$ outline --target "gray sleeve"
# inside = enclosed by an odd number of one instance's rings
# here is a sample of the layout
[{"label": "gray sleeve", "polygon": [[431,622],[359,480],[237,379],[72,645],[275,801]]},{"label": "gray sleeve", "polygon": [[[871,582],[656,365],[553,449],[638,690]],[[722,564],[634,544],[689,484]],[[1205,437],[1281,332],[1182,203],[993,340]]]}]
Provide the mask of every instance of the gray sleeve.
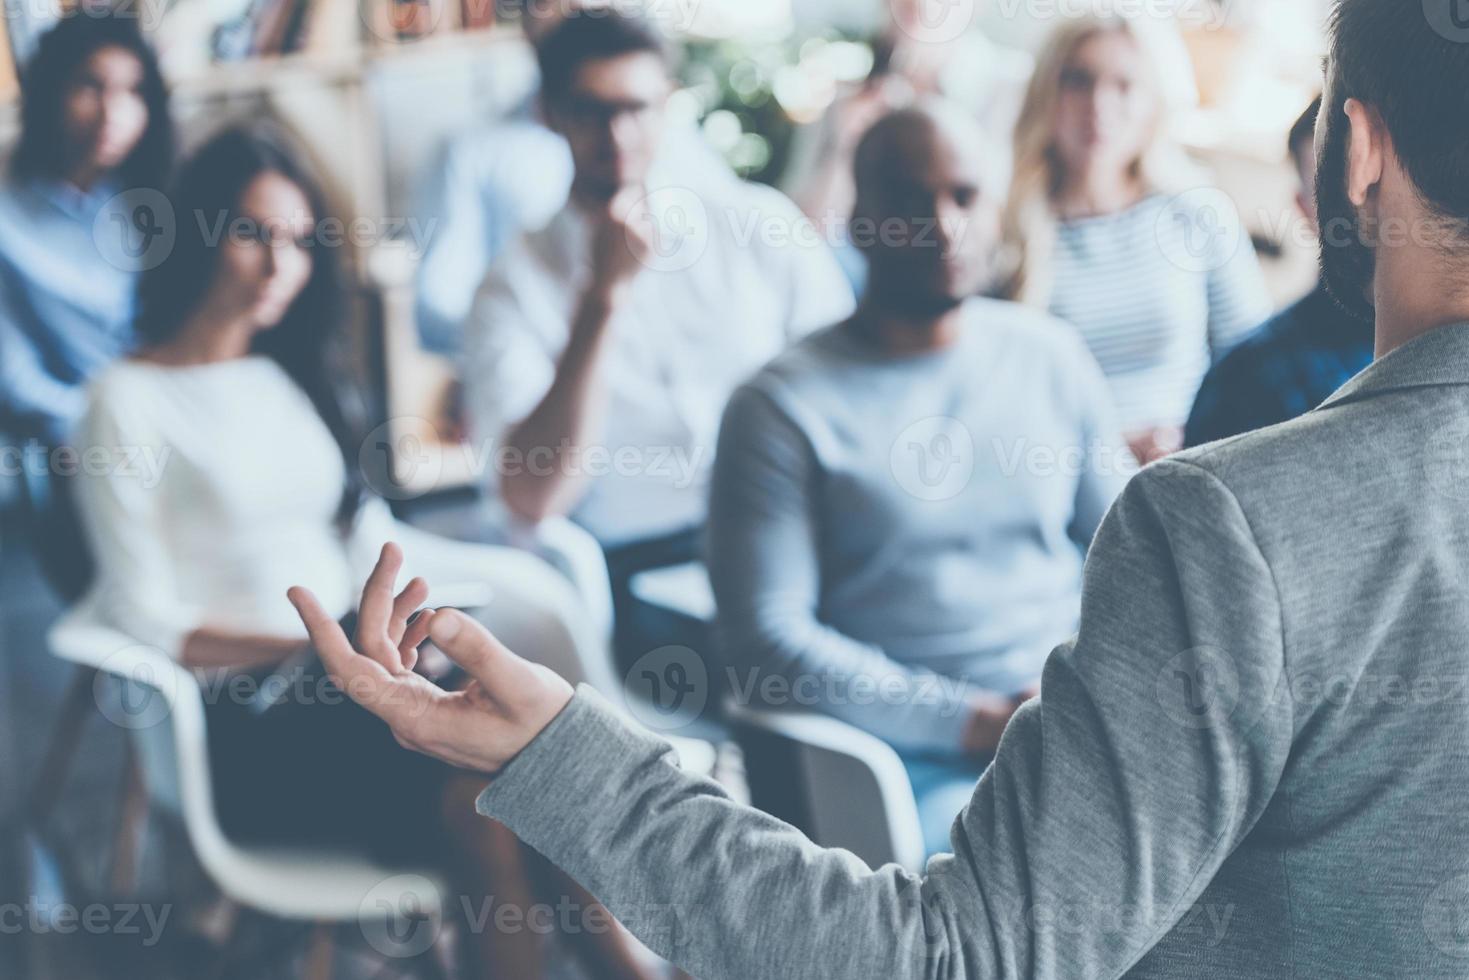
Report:
[{"label": "gray sleeve", "polygon": [[716,785],[673,769],[663,743],[628,729],[585,690],[488,788],[477,805],[578,880],[655,949],[704,980],[949,978],[1116,977],[1125,972],[1183,916],[1257,820],[1275,790],[1291,747],[1294,721],[1284,679],[1280,613],[1273,579],[1236,500],[1216,477],[1185,461],[1163,461],[1134,478],[1104,522],[1088,561],[1080,636],[1053,653],[1044,671],[1042,695],[1019,709],[953,833],[954,854],[932,859],[922,880],[892,865],[873,871],[846,852],[819,849],[790,827],[732,803]]},{"label": "gray sleeve", "polygon": [[847,636],[819,620],[821,545],[812,511],[818,504],[819,478],[809,442],[791,419],[762,390],[749,386],[736,393],[726,410],[717,449],[709,515],[708,564],[719,611],[719,630],[735,697],[744,700],[761,691],[767,676],[784,681],[775,695],[801,707],[819,709],[899,747],[954,752],[959,748],[966,717],[963,686],[896,662],[882,650]]}]

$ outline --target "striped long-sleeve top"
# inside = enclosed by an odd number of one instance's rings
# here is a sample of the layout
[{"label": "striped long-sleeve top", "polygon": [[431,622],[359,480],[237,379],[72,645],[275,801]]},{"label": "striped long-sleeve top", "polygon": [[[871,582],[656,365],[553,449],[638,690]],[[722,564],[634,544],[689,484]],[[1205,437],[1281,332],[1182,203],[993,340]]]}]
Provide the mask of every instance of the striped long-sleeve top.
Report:
[{"label": "striped long-sleeve top", "polygon": [[1271,306],[1250,240],[1229,198],[1214,188],[1202,188],[1172,197],[1152,195],[1128,209],[1107,215],[1064,221],[1058,224],[1050,311],[1078,329],[1107,378],[1124,432],[1156,426],[1183,426],[1207,368],[1267,318]]}]

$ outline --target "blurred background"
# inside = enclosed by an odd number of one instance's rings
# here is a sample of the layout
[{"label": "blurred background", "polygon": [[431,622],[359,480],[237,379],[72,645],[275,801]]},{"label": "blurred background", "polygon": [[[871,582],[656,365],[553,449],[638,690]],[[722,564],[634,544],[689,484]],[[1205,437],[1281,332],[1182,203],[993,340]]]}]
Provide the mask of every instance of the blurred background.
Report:
[{"label": "blurred background", "polygon": [[[449,363],[418,350],[413,308],[414,263],[427,231],[416,191],[452,137],[519,110],[536,87],[536,67],[523,27],[553,0],[132,0],[154,38],[173,89],[185,152],[228,120],[264,114],[277,115],[301,136],[333,183],[340,215],[365,222],[367,246],[352,249],[358,281],[364,289],[363,367],[392,365],[381,379],[400,461],[412,462],[384,475],[406,497],[467,482],[469,470],[462,452],[440,453],[439,444],[458,434]],[[940,32],[976,32],[1008,54],[1033,52],[1060,18],[1092,8],[1177,20],[1183,42],[1180,64],[1167,66],[1176,135],[1233,199],[1253,236],[1276,300],[1283,303],[1307,290],[1314,276],[1314,247],[1294,240],[1277,216],[1291,213],[1295,187],[1286,152],[1286,133],[1319,86],[1325,0],[943,0],[926,12]],[[655,0],[644,8],[679,42],[681,89],[673,99],[671,116],[693,125],[738,174],[794,193],[818,140],[812,134],[829,108],[883,65],[872,41],[894,14],[883,0]],[[15,63],[62,10],[49,0],[6,0],[8,43],[0,47],[0,145],[13,138],[17,127]]]},{"label": "blurred background", "polygon": [[[430,510],[468,490],[467,456],[458,452],[457,393],[449,360],[421,349],[414,300],[415,268],[424,239],[418,188],[453,137],[521,110],[537,86],[535,60],[524,33],[536,0],[128,0],[157,46],[173,95],[185,151],[228,121],[270,114],[299,135],[327,175],[341,215],[363,223],[350,251],[355,297],[354,340],[390,453],[376,487],[400,506]],[[1277,307],[1305,293],[1315,279],[1315,250],[1289,231],[1297,178],[1289,163],[1285,134],[1319,87],[1326,0],[1099,0],[1095,7],[1134,10],[1178,22],[1178,63],[1166,67],[1175,136],[1233,199],[1253,239]],[[882,68],[885,52],[873,40],[895,12],[881,0],[654,0],[649,11],[678,43],[680,85],[671,109],[741,176],[793,191],[827,110]],[[0,908],[28,916],[38,902],[74,887],[105,897],[118,870],[110,861],[118,785],[126,779],[122,729],[98,724],[85,730],[78,765],[62,788],[47,848],[67,856],[64,867],[36,867],[19,816],[42,761],[70,674],[45,650],[44,633],[61,605],[39,574],[26,531],[11,524],[0,527],[0,823],[6,829],[0,860]],[[21,918],[0,916],[0,977],[195,977],[208,958],[183,931],[160,946],[49,929],[10,928]],[[945,0],[926,9],[948,29],[981,35],[1008,57],[1027,58],[1066,12],[1093,6],[1080,0]],[[131,874],[154,909],[207,909],[210,892],[174,829],[154,823]],[[2,0],[5,13],[0,41],[0,154],[18,132],[19,76],[37,37],[59,18],[79,12],[47,0]],[[361,950],[338,961],[338,976],[409,975],[411,969]],[[294,976],[303,963],[293,953],[260,968],[259,976]],[[257,923],[265,948],[292,937]]]}]

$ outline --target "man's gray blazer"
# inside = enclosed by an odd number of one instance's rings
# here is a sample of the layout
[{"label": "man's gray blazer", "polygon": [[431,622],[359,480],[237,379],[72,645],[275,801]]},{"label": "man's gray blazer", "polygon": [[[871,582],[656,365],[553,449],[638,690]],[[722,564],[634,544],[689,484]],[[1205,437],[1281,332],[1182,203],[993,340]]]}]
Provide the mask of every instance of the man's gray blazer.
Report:
[{"label": "man's gray blazer", "polygon": [[1433,331],[1374,363],[1313,413],[1279,426],[1186,452],[1141,470],[1101,525],[1087,561],[1080,634],[1048,659],[1040,699],[1021,708],[952,835],[953,855],[934,858],[922,880],[893,866],[872,871],[847,852],[823,851],[783,824],[733,804],[715,784],[677,773],[660,741],[630,729],[586,690],[488,788],[479,805],[571,874],[652,945],[702,979],[787,980],[932,977],[1331,978],[1466,977],[1469,963],[1469,325]]}]

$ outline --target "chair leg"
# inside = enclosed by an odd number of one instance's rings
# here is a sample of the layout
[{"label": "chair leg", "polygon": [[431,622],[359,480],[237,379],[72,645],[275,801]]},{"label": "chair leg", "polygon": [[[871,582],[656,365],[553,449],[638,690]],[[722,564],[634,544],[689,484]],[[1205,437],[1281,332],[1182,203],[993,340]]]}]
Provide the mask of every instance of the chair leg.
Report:
[{"label": "chair leg", "polygon": [[78,665],[61,705],[58,718],[43,762],[30,793],[30,816],[35,826],[42,827],[59,801],[88,718],[95,709],[93,691],[97,670]]},{"label": "chair leg", "polygon": [[141,852],[148,823],[148,801],[141,767],[135,747],[128,739],[125,749],[124,778],[121,796],[119,821],[114,839],[111,884],[114,894],[129,895],[137,890]]},{"label": "chair leg", "polygon": [[331,980],[334,954],[334,925],[327,922],[319,922],[312,930],[308,943],[303,980]]}]

